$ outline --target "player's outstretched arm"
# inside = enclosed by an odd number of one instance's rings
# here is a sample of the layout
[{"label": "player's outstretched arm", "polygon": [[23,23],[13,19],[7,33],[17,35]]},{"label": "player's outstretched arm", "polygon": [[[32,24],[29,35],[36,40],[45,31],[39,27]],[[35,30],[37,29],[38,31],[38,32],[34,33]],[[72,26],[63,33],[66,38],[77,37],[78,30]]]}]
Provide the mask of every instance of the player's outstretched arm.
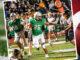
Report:
[{"label": "player's outstretched arm", "polygon": [[54,25],[58,23],[59,19],[58,17],[55,22],[48,23],[51,25]]},{"label": "player's outstretched arm", "polygon": [[28,24],[28,26],[31,30],[32,28],[31,24]]}]

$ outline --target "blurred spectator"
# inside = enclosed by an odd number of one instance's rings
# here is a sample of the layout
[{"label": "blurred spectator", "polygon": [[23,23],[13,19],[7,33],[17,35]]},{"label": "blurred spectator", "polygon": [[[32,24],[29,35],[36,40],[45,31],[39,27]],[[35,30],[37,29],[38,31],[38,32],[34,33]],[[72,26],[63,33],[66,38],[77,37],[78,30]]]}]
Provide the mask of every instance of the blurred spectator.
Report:
[{"label": "blurred spectator", "polygon": [[46,7],[42,0],[40,0],[39,7],[40,8],[39,11],[44,14],[45,12],[46,14]]},{"label": "blurred spectator", "polygon": [[54,0],[50,1],[49,5],[49,9],[52,9],[54,6],[54,1],[52,1]]},{"label": "blurred spectator", "polygon": [[14,8],[15,7],[15,3],[12,1],[10,5],[11,8]]},{"label": "blurred spectator", "polygon": [[[17,0],[17,2],[15,2],[15,1],[13,2],[14,1],[10,2],[10,1],[4,2],[5,15],[6,15],[6,18],[9,18],[9,15],[10,13],[18,13],[21,14],[21,13],[29,13],[33,11],[35,12],[35,11],[38,11],[45,15],[47,12],[51,11],[53,13],[54,11],[55,13],[58,12],[58,9],[60,12],[63,12],[64,11],[64,9],[66,10],[68,10],[66,3],[64,2],[64,0],[27,0],[27,1],[26,0]],[[60,6],[57,5],[56,1],[59,1]],[[65,5],[63,6],[63,5]],[[57,6],[56,5],[57,5]],[[65,8],[64,8],[65,7]],[[45,17],[45,16],[44,17]]]}]

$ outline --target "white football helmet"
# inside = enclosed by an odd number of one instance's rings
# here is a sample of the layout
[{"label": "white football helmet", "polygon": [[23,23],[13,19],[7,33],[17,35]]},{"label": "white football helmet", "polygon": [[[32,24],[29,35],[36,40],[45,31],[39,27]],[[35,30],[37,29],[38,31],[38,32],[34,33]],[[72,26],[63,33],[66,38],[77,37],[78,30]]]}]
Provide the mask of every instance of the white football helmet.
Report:
[{"label": "white football helmet", "polygon": [[10,17],[15,16],[17,15],[15,13],[11,13],[10,16]]},{"label": "white football helmet", "polygon": [[17,20],[16,19],[16,14],[15,13],[11,13],[10,15],[10,19],[13,21]]},{"label": "white football helmet", "polygon": [[43,15],[39,12],[35,12],[34,14],[34,18],[36,18],[38,15],[38,17]]}]

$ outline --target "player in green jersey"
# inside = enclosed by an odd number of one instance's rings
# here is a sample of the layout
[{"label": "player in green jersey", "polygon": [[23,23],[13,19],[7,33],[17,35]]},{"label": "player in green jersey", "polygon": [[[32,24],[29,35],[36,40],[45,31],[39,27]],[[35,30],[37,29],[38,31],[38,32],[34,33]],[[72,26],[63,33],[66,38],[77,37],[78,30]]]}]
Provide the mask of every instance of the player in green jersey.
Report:
[{"label": "player in green jersey", "polygon": [[44,22],[46,21],[44,20],[46,19],[42,18],[42,14],[39,12],[35,12],[34,17],[35,18],[30,19],[30,24],[32,28],[32,36],[33,40],[33,44],[39,51],[39,39],[41,44],[41,45],[44,50],[45,54],[45,57],[48,58],[49,57],[48,54],[47,50],[45,46],[45,42],[44,33],[44,27],[43,29],[44,24],[48,24]]},{"label": "player in green jersey", "polygon": [[15,40],[14,41],[23,52],[24,50],[24,46],[20,41],[21,37],[24,43],[25,42],[24,37],[23,39],[24,35],[23,26],[22,27],[21,20],[19,19],[20,18],[16,19],[16,14],[12,13],[11,12],[10,18],[11,16],[11,19],[8,23],[9,28],[15,32]]}]

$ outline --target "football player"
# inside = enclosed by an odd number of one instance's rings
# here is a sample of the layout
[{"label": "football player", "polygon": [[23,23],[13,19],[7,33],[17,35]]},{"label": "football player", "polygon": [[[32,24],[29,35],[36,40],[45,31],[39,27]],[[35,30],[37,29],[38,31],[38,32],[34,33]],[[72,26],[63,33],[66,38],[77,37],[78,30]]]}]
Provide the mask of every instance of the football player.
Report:
[{"label": "football player", "polygon": [[29,47],[29,51],[28,56],[29,56],[33,55],[31,54],[32,48],[32,33],[31,29],[29,25],[29,19],[27,14],[23,14],[22,17],[22,24],[24,24],[25,36],[25,37],[27,40]]},{"label": "football player", "polygon": [[[54,30],[54,25],[49,25],[48,28],[48,32],[49,30],[48,35],[48,41],[51,46],[52,46],[51,40],[50,37],[51,32],[53,32]],[[48,15],[48,22],[50,23],[55,21],[55,20],[54,16],[53,18],[51,12],[49,12]],[[54,32],[56,39],[57,40],[58,40],[56,35],[55,32]]]},{"label": "football player", "polygon": [[47,47],[46,49],[45,44],[44,31],[44,24],[48,24],[49,23],[45,23],[45,19],[43,17],[42,19],[42,14],[39,12],[35,12],[34,14],[34,18],[30,19],[30,24],[32,28],[32,33],[33,43],[34,47],[36,47],[39,51],[39,39],[41,44],[41,45],[45,53],[45,57],[48,58],[49,57],[48,54]]},{"label": "football player", "polygon": [[67,42],[70,41],[74,46],[75,44],[74,35],[73,26],[73,22],[71,17],[73,16],[70,16],[70,15],[69,11],[67,11],[63,14],[64,20],[64,27],[65,25],[63,33],[64,32],[66,36],[66,40]]},{"label": "football player", "polygon": [[8,23],[9,28],[11,28],[11,30],[15,31],[15,37],[14,41],[23,52],[24,54],[24,46],[20,41],[21,38],[24,42],[26,40],[23,39],[24,35],[23,25],[21,23],[21,19],[16,19],[16,14],[15,13],[11,13],[10,17],[11,19]]},{"label": "football player", "polygon": [[23,56],[20,51],[21,50],[15,49],[14,49],[12,53],[11,53],[9,57],[10,57],[10,60],[24,60],[23,57]]}]

